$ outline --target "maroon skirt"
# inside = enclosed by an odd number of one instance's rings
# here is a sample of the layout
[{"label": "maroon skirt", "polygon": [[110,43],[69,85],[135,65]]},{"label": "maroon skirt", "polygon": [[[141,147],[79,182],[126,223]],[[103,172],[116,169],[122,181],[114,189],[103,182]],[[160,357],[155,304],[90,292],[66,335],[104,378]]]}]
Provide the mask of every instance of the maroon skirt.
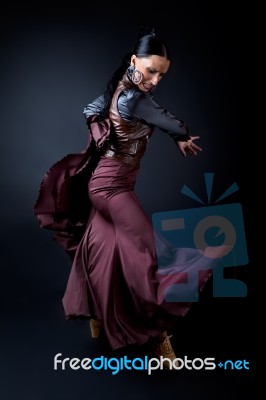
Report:
[{"label": "maroon skirt", "polygon": [[[139,168],[134,168],[118,160],[102,157],[88,182],[88,194],[91,204],[89,216],[85,231],[77,247],[65,293],[62,299],[65,313],[67,319],[83,317],[102,319],[106,336],[113,350],[132,344],[143,344],[166,329],[172,328],[178,317],[183,317],[194,303],[190,301],[167,301],[166,293],[177,285],[182,285],[189,291],[188,296],[201,291],[212,274],[214,259],[205,257],[203,253],[194,249],[175,249],[154,231],[151,221],[144,211],[134,191],[135,182]],[[158,267],[158,251],[170,262],[162,269]],[[193,285],[187,285],[188,275],[196,277]]]}]

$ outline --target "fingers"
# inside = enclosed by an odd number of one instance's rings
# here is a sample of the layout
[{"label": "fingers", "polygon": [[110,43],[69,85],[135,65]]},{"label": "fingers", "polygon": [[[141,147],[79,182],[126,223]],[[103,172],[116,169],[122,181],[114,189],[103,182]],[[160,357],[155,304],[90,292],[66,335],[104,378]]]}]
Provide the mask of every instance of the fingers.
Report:
[{"label": "fingers", "polygon": [[202,148],[198,146],[192,142],[188,144],[186,148],[186,149],[190,154],[197,155],[197,153],[202,151]]},{"label": "fingers", "polygon": [[202,148],[201,147],[196,145],[193,143],[189,146],[192,148],[197,151],[202,151]]},{"label": "fingers", "polygon": [[187,143],[187,145],[186,149],[190,154],[197,155],[197,153],[202,151],[202,148],[194,143],[193,141],[198,139],[201,137],[197,136],[191,136]]},{"label": "fingers", "polygon": [[191,136],[189,140],[185,142],[177,142],[179,148],[183,156],[186,157],[187,154],[191,154],[196,156],[198,153],[202,151],[202,148],[194,143],[194,140],[196,140],[200,138],[200,136]]},{"label": "fingers", "polygon": [[193,148],[191,147],[193,146],[189,146],[188,149],[188,151],[190,154],[197,155],[197,153],[195,149]]},{"label": "fingers", "polygon": [[200,138],[200,136],[190,136],[190,140],[193,140],[191,141],[196,140]]}]

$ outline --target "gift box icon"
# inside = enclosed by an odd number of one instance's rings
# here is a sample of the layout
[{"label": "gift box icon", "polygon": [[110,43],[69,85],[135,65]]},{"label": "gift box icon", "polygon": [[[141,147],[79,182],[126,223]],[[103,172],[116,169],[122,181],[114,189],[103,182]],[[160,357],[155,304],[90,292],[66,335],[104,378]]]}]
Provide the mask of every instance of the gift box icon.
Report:
[{"label": "gift box icon", "polygon": [[[224,268],[245,266],[248,262],[248,256],[242,208],[241,203],[223,204],[216,204],[239,188],[235,182],[215,201],[216,205],[210,205],[213,177],[213,173],[204,173],[208,202],[207,206],[188,186],[184,185],[181,192],[201,203],[204,207],[186,209],[155,213],[151,216],[155,233],[156,251],[160,273],[169,273],[175,256],[178,251],[185,260],[194,255],[193,251],[201,252],[210,262],[205,263],[199,260],[198,264],[190,274],[186,283],[173,285],[165,292],[166,301],[198,301],[198,273],[205,268],[212,268],[213,282],[213,297],[247,297],[247,285],[239,279],[224,278]],[[190,285],[190,291],[186,286]]]}]

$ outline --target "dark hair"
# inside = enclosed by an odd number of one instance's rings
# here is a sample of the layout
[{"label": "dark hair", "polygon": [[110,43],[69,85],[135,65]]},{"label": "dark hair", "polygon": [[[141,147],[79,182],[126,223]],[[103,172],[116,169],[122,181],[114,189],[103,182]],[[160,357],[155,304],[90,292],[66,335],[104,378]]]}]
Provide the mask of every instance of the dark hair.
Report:
[{"label": "dark hair", "polygon": [[137,39],[131,51],[124,56],[120,65],[114,72],[104,92],[104,107],[101,113],[102,117],[107,117],[113,96],[119,82],[122,78],[130,64],[130,60],[132,55],[134,54],[139,57],[145,57],[153,55],[163,56],[170,60],[170,52],[166,44],[154,33],[154,29],[150,29],[145,27],[140,30]]}]

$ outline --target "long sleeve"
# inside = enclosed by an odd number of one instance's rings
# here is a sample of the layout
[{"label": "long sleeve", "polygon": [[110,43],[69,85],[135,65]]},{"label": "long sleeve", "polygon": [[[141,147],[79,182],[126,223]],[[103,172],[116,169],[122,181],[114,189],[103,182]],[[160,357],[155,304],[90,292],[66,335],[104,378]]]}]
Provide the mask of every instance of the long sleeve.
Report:
[{"label": "long sleeve", "polygon": [[168,133],[173,139],[177,140],[184,141],[189,139],[189,134],[187,125],[182,121],[177,118],[164,108],[158,105],[152,98],[149,94],[145,94],[139,91],[133,89],[128,92],[126,101],[128,110],[132,116],[144,121],[148,124],[158,128],[164,132]]},{"label": "long sleeve", "polygon": [[86,106],[83,111],[83,115],[84,115],[86,119],[91,116],[96,114],[98,115],[102,111],[104,103],[104,99],[103,95],[101,95]]},{"label": "long sleeve", "polygon": [[[138,119],[150,126],[159,128],[161,131],[165,132],[175,140],[180,141],[185,141],[189,139],[189,131],[186,124],[175,116],[174,116],[167,110],[156,103],[152,98],[150,94],[145,94],[134,88],[133,89],[127,90],[121,93],[118,102],[118,109],[121,117],[127,121],[134,119]],[[104,97],[101,95],[86,106],[85,107],[83,113],[86,119],[92,115],[101,113],[104,105]]]}]

